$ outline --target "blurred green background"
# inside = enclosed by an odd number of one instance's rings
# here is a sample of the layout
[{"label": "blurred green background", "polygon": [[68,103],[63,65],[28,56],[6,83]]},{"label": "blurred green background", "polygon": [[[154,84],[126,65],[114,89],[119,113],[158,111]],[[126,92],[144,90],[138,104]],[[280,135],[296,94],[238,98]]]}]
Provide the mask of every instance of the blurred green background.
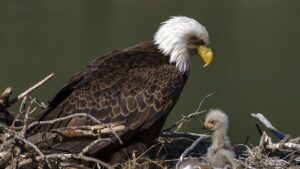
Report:
[{"label": "blurred green background", "polygon": [[[212,65],[205,69],[202,68],[202,63],[198,56],[193,57],[193,63],[190,77],[178,103],[168,119],[168,125],[181,118],[181,114],[188,114],[195,110],[203,96],[214,91],[219,93],[205,101],[204,108],[221,108],[230,115],[230,129],[229,133],[234,143],[242,143],[248,135],[252,144],[257,142],[258,134],[254,126],[256,122],[249,114],[253,112],[261,112],[279,129],[294,136],[299,135],[299,121],[300,79],[299,75],[300,49],[299,45],[300,39],[300,12],[299,7],[300,1],[282,0],[252,0],[220,1],[212,0],[208,1],[194,0],[180,1],[170,0],[166,1],[158,0],[145,1],[137,0],[62,0],[48,0],[25,1],[3,0],[0,3],[0,75],[1,79],[0,86],[1,90],[7,86],[12,86],[16,95],[47,75],[53,72],[56,74],[54,79],[37,90],[33,95],[46,102],[59,89],[66,83],[71,76],[94,58],[114,49],[127,47],[143,41],[151,40],[160,23],[171,16],[178,15],[184,15],[194,18],[206,26],[211,37],[211,45],[215,55],[215,59]],[[198,118],[188,123],[183,129],[199,133],[203,132]],[[17,105],[12,110],[17,112]]]}]

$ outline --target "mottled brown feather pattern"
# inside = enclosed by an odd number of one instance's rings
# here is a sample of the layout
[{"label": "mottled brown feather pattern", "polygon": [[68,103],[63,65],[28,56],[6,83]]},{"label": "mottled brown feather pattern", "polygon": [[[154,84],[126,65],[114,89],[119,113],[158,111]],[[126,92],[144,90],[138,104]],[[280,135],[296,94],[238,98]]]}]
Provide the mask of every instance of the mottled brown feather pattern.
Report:
[{"label": "mottled brown feather pattern", "polygon": [[[121,122],[126,125],[128,130],[121,135],[122,139],[127,140],[131,140],[133,136],[142,132],[150,131],[155,138],[157,135],[163,125],[165,118],[175,104],[184,85],[186,80],[186,75],[182,74],[173,64],[168,64],[169,57],[164,55],[159,52],[152,42],[145,42],[129,48],[112,52],[94,60],[88,65],[84,67],[81,71],[73,76],[71,80],[54,98],[51,102],[48,109],[39,120],[48,120],[76,113],[89,113],[104,123],[117,122]],[[42,125],[38,127],[38,132],[69,126],[89,125],[94,124],[91,120],[80,117],[69,120],[58,122],[52,125]],[[73,152],[80,152],[84,145],[88,144],[91,140],[85,142],[74,140],[63,144],[52,146],[58,149]],[[154,138],[144,138],[146,142]]]}]

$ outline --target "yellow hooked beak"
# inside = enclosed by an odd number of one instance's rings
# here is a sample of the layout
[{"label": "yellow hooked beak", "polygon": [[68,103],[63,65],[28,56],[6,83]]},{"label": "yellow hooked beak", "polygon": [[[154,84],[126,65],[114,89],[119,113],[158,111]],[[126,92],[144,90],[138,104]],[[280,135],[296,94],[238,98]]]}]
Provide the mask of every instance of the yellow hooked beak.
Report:
[{"label": "yellow hooked beak", "polygon": [[213,53],[210,47],[209,49],[207,46],[201,45],[202,46],[198,46],[197,49],[198,54],[200,55],[203,60],[205,64],[204,63],[203,67],[207,67],[212,62],[213,58]]}]

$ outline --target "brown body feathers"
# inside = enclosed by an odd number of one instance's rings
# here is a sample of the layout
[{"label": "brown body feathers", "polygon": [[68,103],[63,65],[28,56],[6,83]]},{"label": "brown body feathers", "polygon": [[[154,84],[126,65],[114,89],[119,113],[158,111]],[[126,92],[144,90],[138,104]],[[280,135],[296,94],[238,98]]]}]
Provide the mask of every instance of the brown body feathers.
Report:
[{"label": "brown body feathers", "polygon": [[[169,63],[169,57],[162,54],[152,42],[145,42],[126,49],[114,51],[94,60],[71,78],[70,82],[60,90],[50,103],[48,108],[39,119],[41,121],[54,119],[77,113],[87,113],[95,117],[103,123],[120,123],[126,126],[126,130],[118,135],[125,144],[124,146],[140,142],[147,144],[152,141],[157,136],[163,125],[168,114],[177,101],[185,83],[187,75],[180,72],[175,65]],[[85,117],[77,117],[75,118],[50,124],[39,125],[32,133],[48,132],[60,128],[74,126],[94,125],[96,123]],[[81,152],[83,148],[96,138],[84,139],[76,139],[70,139],[51,145],[51,148],[60,151],[72,152],[76,153]],[[106,143],[94,150],[93,153],[101,153],[105,151],[112,150],[116,151],[123,146],[118,145],[117,141],[112,143]]]}]

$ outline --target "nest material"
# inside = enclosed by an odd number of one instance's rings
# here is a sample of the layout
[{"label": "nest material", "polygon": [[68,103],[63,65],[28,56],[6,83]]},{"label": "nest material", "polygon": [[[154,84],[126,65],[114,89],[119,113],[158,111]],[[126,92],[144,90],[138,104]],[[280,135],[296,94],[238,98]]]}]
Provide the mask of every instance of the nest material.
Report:
[{"label": "nest material", "polygon": [[[96,139],[94,144],[88,145],[83,152],[77,154],[59,153],[54,153],[39,146],[40,142],[25,137],[28,128],[37,124],[30,116],[36,110],[35,106],[43,108],[45,105],[30,97],[29,94],[36,88],[44,83],[54,75],[50,75],[38,83],[21,94],[17,98],[10,100],[9,97],[12,92],[11,88],[7,88],[0,96],[0,168],[60,168],[82,168],[86,169],[93,168],[120,168],[131,169],[146,168],[161,169],[174,168],[180,159],[184,160],[193,158],[200,161],[204,161],[207,149],[210,145],[210,136],[185,132],[177,132],[185,123],[203,113],[205,111],[200,111],[203,101],[212,94],[208,95],[203,98],[195,112],[183,117],[166,130],[162,132],[160,136],[147,151],[137,156],[133,153],[131,159],[122,164],[116,164],[110,165],[94,157],[89,156],[85,154],[96,145]],[[261,114],[254,115],[260,119],[275,136],[277,135],[281,137],[279,143],[272,143],[271,138],[264,132],[261,137],[260,144],[251,148],[244,144],[235,146],[235,150],[238,155],[236,161],[240,164],[239,168],[260,169],[270,169],[299,168],[300,154],[300,138],[291,139],[288,135],[276,130]],[[99,135],[105,137],[118,137],[116,133],[125,128],[119,124],[114,124],[109,126],[98,124],[94,126],[90,126],[74,128],[65,128],[58,132],[60,136],[65,135],[66,137],[89,136]],[[16,117],[12,119],[7,108],[23,98],[20,110]],[[199,137],[206,138],[195,144]],[[56,135],[52,135],[48,138],[54,138],[59,137]],[[212,168],[207,163],[204,168]],[[1,113],[5,115],[1,117]],[[46,122],[51,124],[51,121]]]}]

